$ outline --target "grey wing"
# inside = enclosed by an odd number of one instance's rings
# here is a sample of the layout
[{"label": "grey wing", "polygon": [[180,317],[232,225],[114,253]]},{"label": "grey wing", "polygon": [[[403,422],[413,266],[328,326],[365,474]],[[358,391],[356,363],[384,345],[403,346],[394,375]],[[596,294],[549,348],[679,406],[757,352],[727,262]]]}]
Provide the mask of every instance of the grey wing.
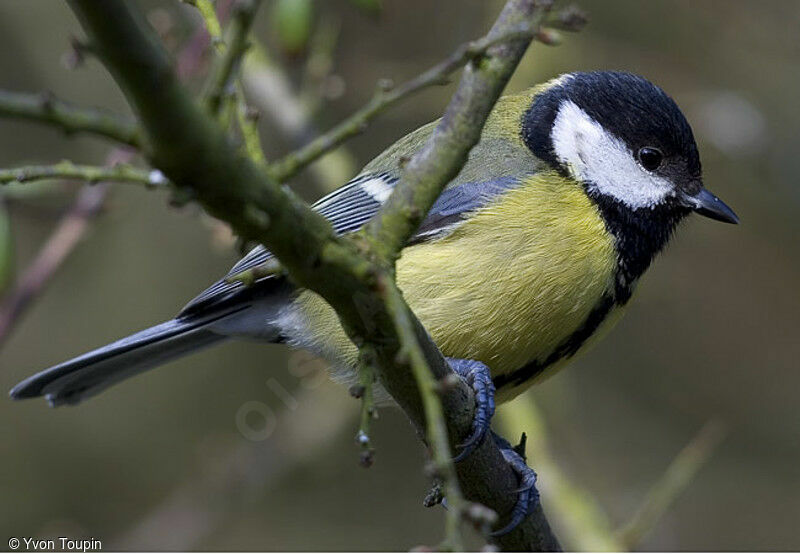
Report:
[{"label": "grey wing", "polygon": [[[342,234],[357,230],[375,214],[391,192],[398,178],[386,172],[359,176],[315,203],[312,208],[329,219],[336,232]],[[440,238],[455,229],[468,213],[481,207],[494,197],[515,186],[520,181],[514,177],[504,177],[492,181],[465,183],[447,188],[435,202],[410,244],[416,244]],[[225,276],[192,300],[179,314],[178,318],[193,316],[207,308],[230,300],[249,290],[250,294],[267,293],[270,287],[277,284],[275,277],[266,278],[249,287],[237,282],[229,283],[226,279],[264,263],[273,257],[272,253],[260,244],[237,262]]]}]

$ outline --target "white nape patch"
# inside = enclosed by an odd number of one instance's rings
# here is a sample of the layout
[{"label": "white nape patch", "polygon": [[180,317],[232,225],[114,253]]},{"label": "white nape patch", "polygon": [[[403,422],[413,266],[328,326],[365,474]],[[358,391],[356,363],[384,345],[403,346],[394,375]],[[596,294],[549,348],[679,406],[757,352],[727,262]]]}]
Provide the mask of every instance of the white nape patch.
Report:
[{"label": "white nape patch", "polygon": [[382,204],[389,196],[393,190],[391,186],[384,181],[381,177],[375,177],[360,184],[360,187],[376,201]]},{"label": "white nape patch", "polygon": [[634,155],[622,141],[607,131],[571,100],[566,100],[561,104],[551,132],[551,137],[556,157],[567,166],[574,179],[587,183],[590,188],[617,199],[633,209],[648,207],[652,207],[674,193],[674,186],[670,181],[646,171],[638,162]]}]

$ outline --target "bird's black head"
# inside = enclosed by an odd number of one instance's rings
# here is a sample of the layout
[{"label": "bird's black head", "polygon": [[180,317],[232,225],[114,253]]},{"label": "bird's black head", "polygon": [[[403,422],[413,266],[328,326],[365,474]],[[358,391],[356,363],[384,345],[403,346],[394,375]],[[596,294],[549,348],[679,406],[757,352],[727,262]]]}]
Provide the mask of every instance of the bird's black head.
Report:
[{"label": "bird's black head", "polygon": [[678,216],[693,210],[713,218],[734,223],[737,218],[728,207],[703,188],[700,158],[691,128],[677,105],[663,90],[641,77],[629,73],[604,71],[569,74],[555,80],[535,98],[523,121],[523,138],[533,153],[559,171],[585,184],[591,196],[621,203],[631,210],[669,208]]},{"label": "bird's black head", "polygon": [[616,237],[620,264],[618,293],[624,301],[630,294],[630,287],[669,239],[677,223],[692,211],[724,222],[735,223],[739,221],[731,209],[703,187],[700,158],[691,128],[675,102],[662,90],[645,79],[629,73],[605,71],[567,74],[551,82],[535,97],[523,120],[522,138],[533,153],[557,171],[582,183],[600,210],[609,229]]}]

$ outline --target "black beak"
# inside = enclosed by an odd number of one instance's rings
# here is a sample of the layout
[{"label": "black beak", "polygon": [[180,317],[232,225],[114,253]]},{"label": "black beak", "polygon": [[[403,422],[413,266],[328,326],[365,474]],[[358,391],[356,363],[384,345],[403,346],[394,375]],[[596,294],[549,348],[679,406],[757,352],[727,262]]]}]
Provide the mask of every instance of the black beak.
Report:
[{"label": "black beak", "polygon": [[716,196],[705,188],[701,188],[699,193],[692,195],[684,195],[684,205],[699,214],[715,220],[733,224],[738,224],[739,220],[737,216],[730,207],[729,207]]}]

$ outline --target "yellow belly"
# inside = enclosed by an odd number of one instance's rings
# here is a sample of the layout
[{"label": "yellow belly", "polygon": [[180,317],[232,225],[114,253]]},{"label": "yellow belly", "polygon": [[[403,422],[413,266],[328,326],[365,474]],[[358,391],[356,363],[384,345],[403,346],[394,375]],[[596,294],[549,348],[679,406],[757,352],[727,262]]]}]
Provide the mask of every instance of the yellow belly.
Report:
[{"label": "yellow belly", "polygon": [[[501,200],[480,211],[444,239],[411,247],[404,250],[397,267],[397,280],[409,304],[445,355],[451,357],[480,360],[490,366],[493,376],[506,374],[533,361],[543,361],[580,327],[603,296],[613,289],[616,260],[613,239],[606,230],[599,213],[578,184],[550,174],[531,177],[531,182],[505,194]],[[297,300],[319,353],[353,364],[357,352],[344,334],[333,311],[313,293],[304,292]],[[526,383],[501,393],[500,401],[513,397],[530,384]]]}]

